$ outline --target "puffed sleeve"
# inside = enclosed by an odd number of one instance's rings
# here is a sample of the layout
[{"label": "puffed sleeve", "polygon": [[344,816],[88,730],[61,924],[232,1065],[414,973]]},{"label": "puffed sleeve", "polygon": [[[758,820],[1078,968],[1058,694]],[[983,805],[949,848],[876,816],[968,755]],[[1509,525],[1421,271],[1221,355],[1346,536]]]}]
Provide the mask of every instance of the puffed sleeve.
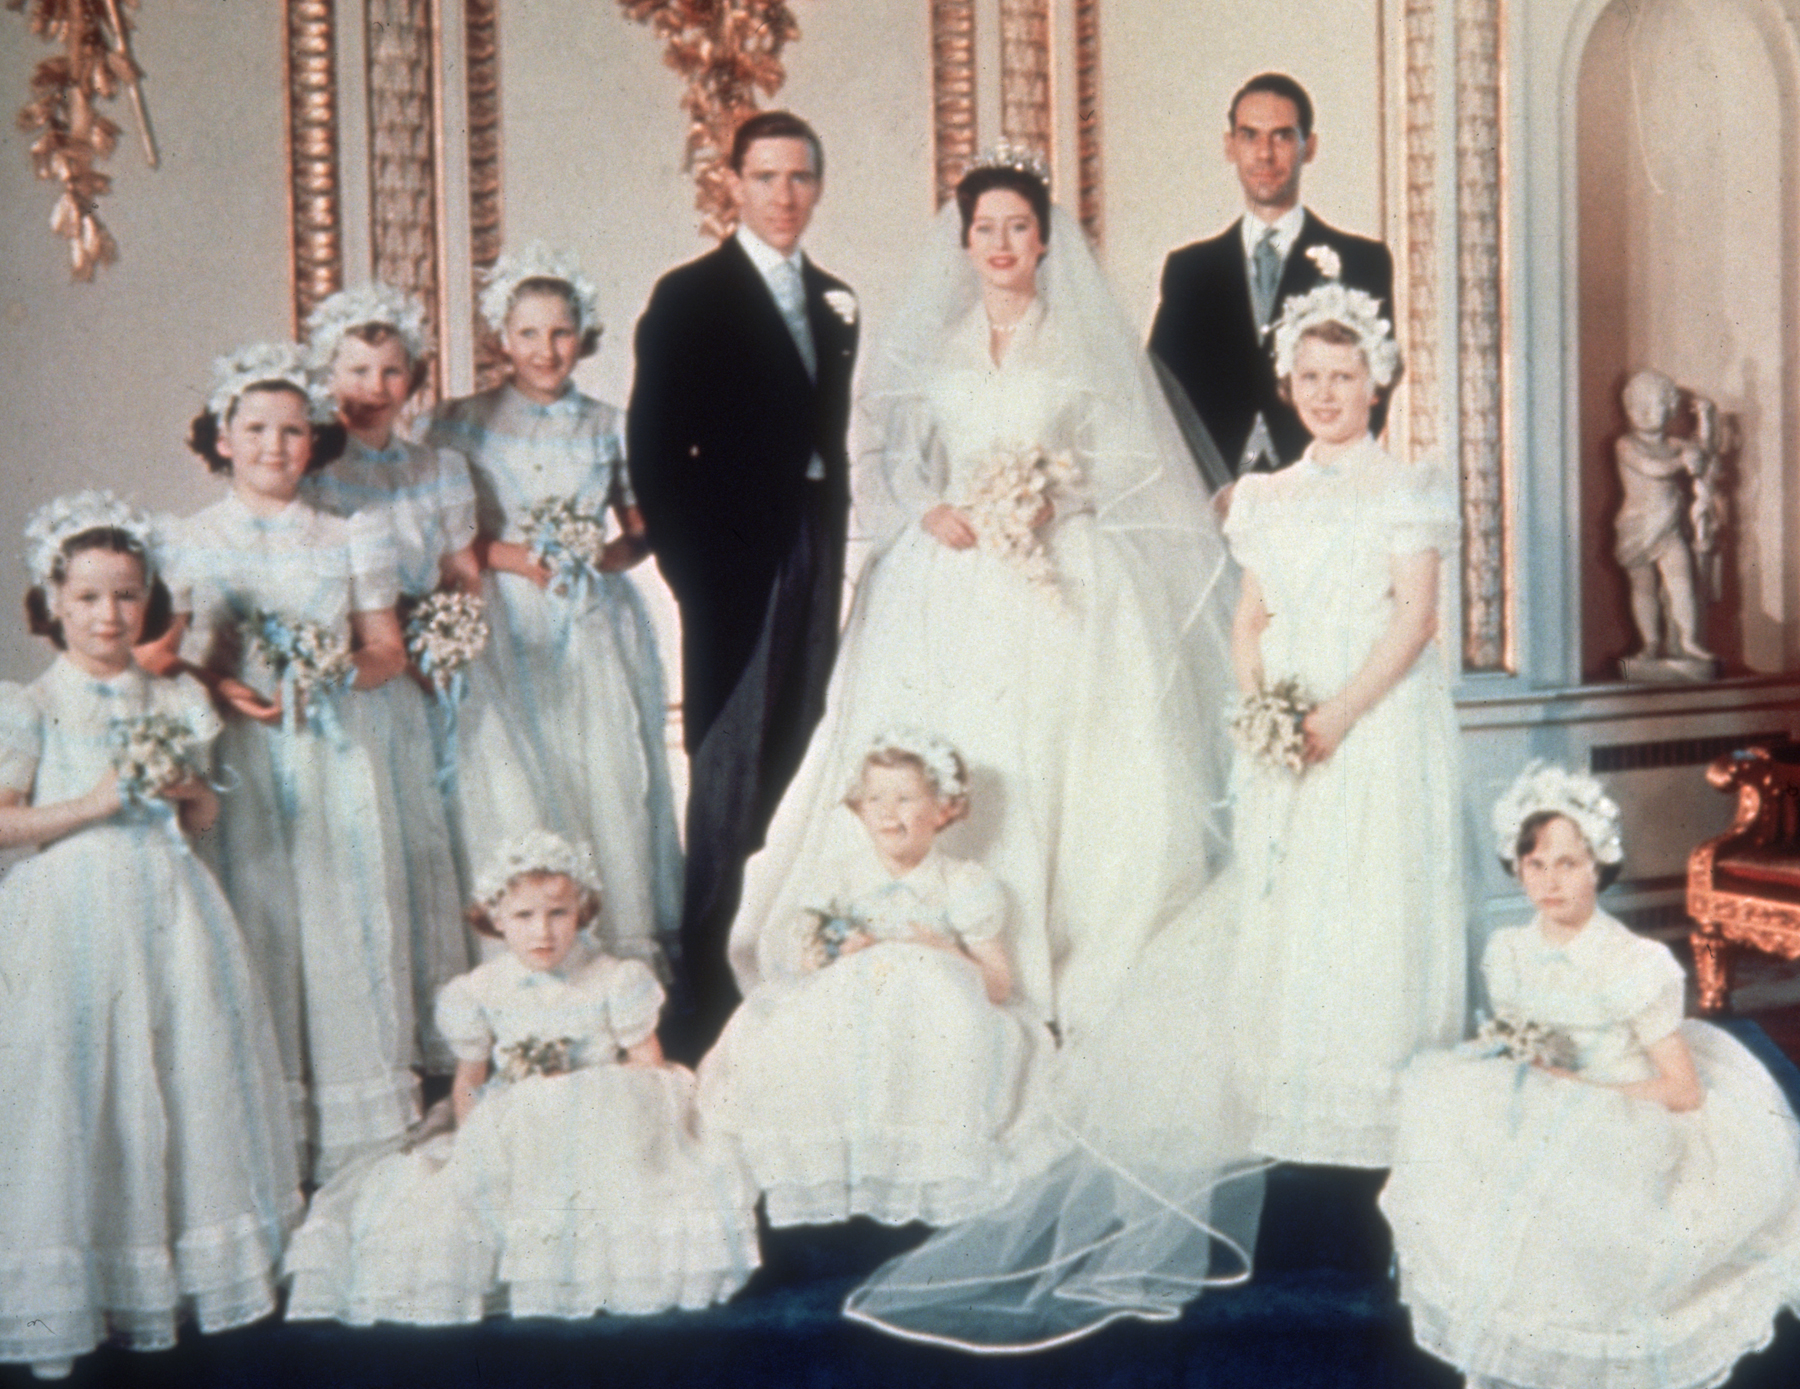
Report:
[{"label": "puffed sleeve", "polygon": [[42,755],[43,739],[42,714],[24,687],[14,682],[0,681],[0,790],[29,793],[34,783],[36,770]]},{"label": "puffed sleeve", "polygon": [[1252,473],[1238,479],[1232,488],[1230,503],[1223,527],[1223,532],[1233,557],[1242,567],[1255,571],[1264,567],[1260,558],[1264,493],[1270,484],[1268,475]]},{"label": "puffed sleeve", "polygon": [[351,611],[356,612],[371,612],[393,608],[399,595],[397,546],[387,521],[378,508],[368,508],[348,518],[351,571]]},{"label": "puffed sleeve", "polygon": [[946,913],[951,929],[966,942],[979,942],[994,939],[1002,933],[1005,924],[1006,898],[999,881],[980,864],[964,861],[953,861],[946,865],[947,892]]},{"label": "puffed sleeve", "polygon": [[664,999],[664,991],[647,965],[640,959],[625,959],[617,961],[606,982],[606,1004],[608,1024],[618,1045],[628,1049],[645,1040],[655,1032]]},{"label": "puffed sleeve", "polygon": [[1386,531],[1388,552],[1398,557],[1435,549],[1441,556],[1453,553],[1458,540],[1460,526],[1454,482],[1446,468],[1431,460],[1409,465],[1395,463],[1393,484],[1387,492],[1381,511],[1381,521]]},{"label": "puffed sleeve", "polygon": [[191,614],[193,610],[192,577],[188,570],[189,547],[185,544],[185,532],[181,519],[163,512],[153,519],[153,546],[159,576],[169,592],[172,612]]},{"label": "puffed sleeve", "polygon": [[223,724],[204,686],[190,674],[181,673],[167,680],[169,711],[184,720],[198,742],[210,746],[223,730]]},{"label": "puffed sleeve", "polygon": [[634,508],[637,504],[625,461],[624,425],[621,413],[613,407],[602,406],[594,440],[597,468],[605,477],[605,497],[608,504]]},{"label": "puffed sleeve", "polygon": [[1685,1001],[1685,975],[1670,951],[1659,942],[1634,935],[1622,938],[1615,978],[1610,981],[1607,990],[1608,1010],[1616,1017],[1628,1021],[1635,1039],[1646,1048],[1675,1031],[1683,1018]]},{"label": "puffed sleeve", "polygon": [[489,1058],[495,1038],[476,993],[471,974],[463,974],[452,979],[439,991],[435,1011],[435,1023],[458,1061],[479,1062]]},{"label": "puffed sleeve", "polygon": [[462,550],[474,542],[477,536],[476,513],[476,498],[468,463],[460,453],[446,446],[434,449],[437,472],[438,505],[444,532],[447,551],[452,553]]}]

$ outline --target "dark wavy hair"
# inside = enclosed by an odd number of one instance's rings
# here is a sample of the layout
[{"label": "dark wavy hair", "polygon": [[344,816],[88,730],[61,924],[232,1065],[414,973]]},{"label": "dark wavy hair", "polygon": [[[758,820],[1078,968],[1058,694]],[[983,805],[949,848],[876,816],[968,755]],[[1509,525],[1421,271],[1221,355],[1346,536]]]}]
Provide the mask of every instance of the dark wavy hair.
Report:
[{"label": "dark wavy hair", "polygon": [[[49,577],[52,584],[59,586],[66,581],[68,564],[76,554],[90,550],[100,550],[134,557],[147,577],[152,572],[149,560],[143,548],[129,532],[115,527],[101,526],[78,532],[61,543]],[[24,603],[28,628],[34,635],[46,637],[59,652],[67,649],[62,623],[52,615],[48,595],[42,585],[34,585],[26,593]],[[152,577],[149,584],[147,609],[139,642],[154,641],[167,633],[173,620],[171,595],[160,578]]]},{"label": "dark wavy hair", "polygon": [[961,224],[961,242],[967,246],[977,203],[984,193],[997,189],[1015,192],[1031,206],[1038,225],[1040,241],[1047,247],[1050,239],[1050,196],[1047,184],[1030,171],[1009,166],[983,166],[969,170],[956,186],[955,193]]},{"label": "dark wavy hair", "polygon": [[[1567,817],[1555,810],[1540,810],[1528,815],[1521,824],[1514,846],[1513,865],[1507,865],[1508,871],[1518,875],[1518,865],[1536,848],[1538,839],[1546,826],[1554,820]],[[1603,891],[1614,883],[1620,875],[1623,863],[1603,864],[1596,859],[1597,889]]]},{"label": "dark wavy hair", "polygon": [[1267,93],[1287,100],[1294,104],[1301,141],[1306,141],[1312,134],[1315,115],[1313,104],[1307,92],[1294,78],[1280,72],[1264,72],[1249,79],[1234,95],[1228,109],[1228,130],[1235,130],[1237,108],[1242,100],[1253,93]]},{"label": "dark wavy hair", "polygon": [[[205,461],[210,471],[229,476],[232,471],[230,460],[220,453],[217,446],[223,428],[235,413],[236,404],[223,422],[206,409],[193,418],[186,443],[191,450]],[[341,423],[335,421],[324,425],[312,424],[312,449],[306,472],[319,471],[342,456],[348,441],[347,431]],[[250,385],[240,395],[256,391],[289,391],[306,402],[305,394],[288,381],[271,381]]]},{"label": "dark wavy hair", "polygon": [[825,161],[822,143],[814,130],[805,120],[787,110],[771,110],[752,115],[740,124],[735,131],[729,156],[729,166],[733,172],[741,174],[745,157],[750,146],[758,140],[773,139],[801,139],[811,148],[814,175],[822,182],[825,171]]}]

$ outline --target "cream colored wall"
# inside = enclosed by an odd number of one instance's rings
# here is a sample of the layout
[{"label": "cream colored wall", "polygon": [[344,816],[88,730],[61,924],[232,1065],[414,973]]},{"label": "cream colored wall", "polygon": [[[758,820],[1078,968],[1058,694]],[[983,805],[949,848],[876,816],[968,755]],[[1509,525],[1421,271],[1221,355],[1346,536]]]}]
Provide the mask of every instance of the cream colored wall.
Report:
[{"label": "cream colored wall", "polygon": [[158,0],[143,10],[136,44],[163,163],[155,172],[145,166],[124,102],[108,114],[124,127],[117,152],[104,166],[115,182],[100,211],[120,244],[120,260],[87,285],[68,283],[65,244],[46,228],[57,189],[33,179],[12,111],[26,100],[30,68],[54,50],[31,35],[20,14],[0,13],[0,362],[0,678],[26,678],[43,665],[46,651],[13,617],[24,572],[14,558],[28,512],[57,493],[92,485],[109,485],[149,505],[185,513],[214,498],[217,487],[182,443],[189,420],[204,401],[212,356],[241,340],[290,331],[281,33],[277,7],[262,5],[251,23],[234,7],[227,23],[217,0]]}]

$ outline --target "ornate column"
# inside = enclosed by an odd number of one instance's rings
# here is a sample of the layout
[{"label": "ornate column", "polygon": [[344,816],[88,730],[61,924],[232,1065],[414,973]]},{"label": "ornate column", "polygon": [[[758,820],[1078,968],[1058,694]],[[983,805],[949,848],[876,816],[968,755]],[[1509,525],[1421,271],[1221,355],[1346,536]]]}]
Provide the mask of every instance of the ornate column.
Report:
[{"label": "ornate column", "polygon": [[[485,274],[498,259],[502,242],[501,152],[498,0],[464,0],[469,222],[469,247],[473,296],[478,300]],[[499,351],[477,308],[474,314],[475,376],[478,390],[497,384],[501,376]]]},{"label": "ornate column", "polygon": [[290,160],[289,194],[294,323],[296,334],[315,305],[342,286],[337,124],[336,53],[333,0],[288,0],[285,11],[286,40],[287,120]]},{"label": "ornate column", "polygon": [[951,195],[962,172],[977,151],[975,68],[975,0],[936,0],[932,7],[934,155],[937,206],[941,206]]}]

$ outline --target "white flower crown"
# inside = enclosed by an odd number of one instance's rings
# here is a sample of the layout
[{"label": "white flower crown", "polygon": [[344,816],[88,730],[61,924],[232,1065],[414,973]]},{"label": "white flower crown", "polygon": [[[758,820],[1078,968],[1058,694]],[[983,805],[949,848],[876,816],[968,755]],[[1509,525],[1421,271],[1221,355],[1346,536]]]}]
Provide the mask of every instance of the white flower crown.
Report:
[{"label": "white flower crown", "polygon": [[914,728],[892,728],[879,733],[871,742],[857,763],[850,779],[846,799],[854,799],[860,792],[864,770],[870,757],[885,752],[906,753],[920,761],[938,799],[952,801],[966,798],[969,793],[968,776],[964,760],[952,745],[938,736]]},{"label": "white flower crown", "polygon": [[1308,331],[1333,321],[1355,333],[1375,385],[1385,388],[1395,380],[1399,365],[1399,350],[1389,321],[1381,316],[1379,302],[1365,291],[1349,288],[1336,280],[1329,280],[1303,295],[1287,298],[1274,330],[1276,371],[1279,378],[1291,376],[1297,344]]},{"label": "white flower crown", "polygon": [[964,177],[978,169],[1006,168],[1031,175],[1049,189],[1051,179],[1050,168],[1042,152],[1036,148],[1023,142],[1016,142],[1003,138],[986,149],[967,165],[964,171]]},{"label": "white flower crown", "polygon": [[373,324],[385,325],[396,332],[411,363],[430,355],[433,345],[423,305],[400,289],[377,280],[358,287],[337,292],[319,304],[307,320],[308,354],[314,371],[327,372],[345,335],[352,329]]},{"label": "white flower crown", "polygon": [[549,830],[533,829],[505,842],[498,848],[472,887],[475,903],[490,909],[507,891],[515,880],[526,875],[567,876],[581,888],[598,896],[602,889],[592,850],[586,843],[575,845]]},{"label": "white flower crown", "polygon": [[1515,872],[1518,837],[1526,819],[1542,811],[1565,817],[1577,826],[1597,862],[1607,865],[1619,864],[1623,858],[1620,809],[1596,778],[1539,760],[1531,761],[1493,808],[1492,823],[1499,857]]},{"label": "white flower crown", "polygon": [[297,391],[307,400],[309,417],[314,424],[330,422],[336,413],[329,394],[311,375],[301,347],[291,343],[265,342],[248,345],[213,361],[214,388],[205,407],[222,429],[240,397],[248,390],[259,386],[284,385]]},{"label": "white flower crown", "polygon": [[577,333],[583,335],[601,327],[597,286],[583,274],[575,257],[568,253],[554,250],[541,240],[534,240],[519,251],[502,255],[488,274],[479,301],[479,307],[484,320],[496,334],[502,334],[519,285],[529,279],[546,279],[569,285],[577,308]]},{"label": "white flower crown", "polygon": [[26,563],[35,586],[46,587],[53,582],[64,543],[75,536],[97,529],[112,528],[127,534],[144,559],[147,580],[155,574],[154,526],[146,515],[108,490],[88,490],[57,498],[34,512],[25,529]]}]

